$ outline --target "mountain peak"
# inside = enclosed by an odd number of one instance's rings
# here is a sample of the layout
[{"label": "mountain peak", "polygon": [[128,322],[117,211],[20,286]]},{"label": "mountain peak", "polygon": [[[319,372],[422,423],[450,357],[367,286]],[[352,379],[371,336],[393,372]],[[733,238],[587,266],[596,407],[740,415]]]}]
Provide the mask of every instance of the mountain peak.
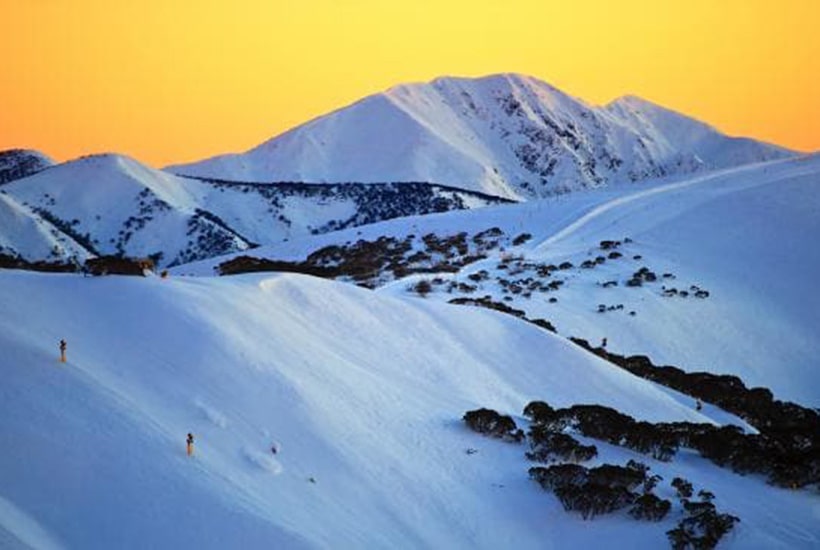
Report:
[{"label": "mountain peak", "polygon": [[197,163],[168,167],[173,173],[219,179],[262,182],[279,181],[347,182],[422,181],[469,189],[518,201],[579,189],[725,167],[789,156],[789,151],[748,140],[732,140],[707,125],[634,96],[625,96],[604,107],[595,107],[533,77],[515,73],[499,73],[476,78],[444,76],[428,82],[398,85],[304,124],[243,154],[217,157]]}]

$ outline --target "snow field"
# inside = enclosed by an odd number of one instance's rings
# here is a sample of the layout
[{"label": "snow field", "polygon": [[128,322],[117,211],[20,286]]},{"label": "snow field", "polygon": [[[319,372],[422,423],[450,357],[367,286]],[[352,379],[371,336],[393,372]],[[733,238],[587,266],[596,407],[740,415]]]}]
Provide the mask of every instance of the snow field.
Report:
[{"label": "snow field", "polygon": [[[500,314],[418,300],[401,300],[337,283],[294,275],[223,278],[103,278],[7,272],[0,274],[0,305],[16,314],[2,318],[1,445],[9,451],[0,458],[0,495],[37,523],[28,530],[65,547],[227,546],[339,547],[496,547],[510,544],[535,548],[582,543],[585,531],[613,525],[632,545],[651,547],[666,543],[655,532],[615,518],[581,526],[573,516],[554,513],[556,503],[527,479],[522,447],[485,439],[464,429],[460,419],[467,409],[486,406],[517,415],[530,399],[545,399],[554,404],[602,403],[647,420],[708,420],[667,391],[616,369],[554,335]],[[729,503],[730,512],[743,516],[742,502],[717,483],[708,487]],[[57,362],[56,343],[61,336],[69,342],[67,365]],[[184,455],[184,436],[190,430],[197,436],[193,459]],[[14,534],[21,524],[8,514],[0,514],[3,529]],[[785,504],[797,506],[806,495],[786,494]],[[747,491],[772,491],[757,479]],[[283,446],[276,456],[269,449],[274,440]],[[749,525],[754,541],[759,527]]]}]

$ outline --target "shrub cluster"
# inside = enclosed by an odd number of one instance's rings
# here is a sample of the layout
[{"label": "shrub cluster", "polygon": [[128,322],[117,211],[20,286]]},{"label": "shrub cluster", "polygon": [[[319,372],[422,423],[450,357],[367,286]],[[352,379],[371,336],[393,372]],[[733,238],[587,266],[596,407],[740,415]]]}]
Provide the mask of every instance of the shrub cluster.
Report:
[{"label": "shrub cluster", "polygon": [[116,256],[100,256],[100,257],[88,259],[85,263],[85,271],[90,274],[95,276],[116,274],[121,275],[126,275],[143,276],[148,271],[154,271],[154,262],[149,258],[132,258]]},{"label": "shrub cluster", "polygon": [[514,442],[521,442],[525,436],[523,431],[518,429],[513,419],[508,415],[502,415],[493,410],[485,408],[469,411],[462,417],[469,428],[476,432]]},{"label": "shrub cluster", "polygon": [[[326,278],[348,278],[360,286],[374,289],[385,275],[398,279],[417,273],[457,272],[464,266],[485,258],[488,250],[497,247],[504,234],[497,230],[487,230],[469,240],[465,232],[442,237],[429,232],[418,240],[413,234],[401,239],[383,236],[373,241],[360,240],[354,243],[328,246],[315,251],[300,262],[277,261],[245,256],[224,262],[216,268],[222,276],[254,271],[283,271],[303,273]],[[421,250],[414,249],[414,241],[416,246],[423,246]]]},{"label": "shrub cluster", "polygon": [[686,515],[673,530],[667,531],[667,535],[673,548],[677,550],[691,549],[698,550],[713,549],[725,534],[729,532],[740,519],[735,516],[724,513],[719,513],[712,502],[714,495],[707,491],[701,490],[698,494],[700,501],[690,501],[693,492],[693,488],[691,483],[681,478],[675,478],[671,484],[677,489],[679,498]]},{"label": "shrub cluster", "polygon": [[636,287],[641,286],[645,282],[655,282],[657,279],[657,275],[646,267],[641,267],[638,271],[634,272],[632,276],[626,283],[627,286],[632,287]]},{"label": "shrub cluster", "polygon": [[774,400],[770,390],[763,388],[747,388],[739,377],[727,375],[719,375],[703,372],[687,373],[673,366],[656,366],[645,356],[623,356],[612,353],[603,348],[593,348],[586,340],[571,338],[573,342],[640,377],[653,381],[713,404],[740,417],[759,430],[759,434],[749,435],[732,426],[718,427],[706,424],[680,423],[656,424],[656,428],[669,435],[678,445],[696,449],[705,457],[722,466],[731,468],[740,473],[759,473],[767,476],[770,483],[784,487],[820,486],[820,415],[815,411],[793,403]]},{"label": "shrub cluster", "polygon": [[626,467],[609,464],[590,469],[574,464],[561,464],[548,467],[534,467],[529,470],[530,477],[544,489],[553,492],[567,511],[579,511],[584,519],[590,519],[598,515],[609,513],[634,505],[628,513],[637,519],[658,521],[664,518],[672,505],[669,501],[660,499],[649,492],[640,495],[633,491],[647,482],[647,469],[645,465],[631,461]]},{"label": "shrub cluster", "polygon": [[40,261],[30,262],[18,256],[8,254],[0,253],[0,268],[27,270],[45,272],[75,272],[79,271],[79,264],[68,262],[56,262]]},{"label": "shrub cluster", "polygon": [[526,453],[526,457],[530,460],[547,463],[559,460],[575,463],[588,461],[598,455],[595,445],[583,445],[570,435],[552,431],[543,426],[534,424],[528,434],[531,451]]},{"label": "shrub cluster", "polygon": [[449,300],[448,303],[458,305],[470,305],[494,310],[517,317],[551,332],[555,333],[556,329],[548,320],[541,318],[533,319],[526,317],[526,311],[516,309],[499,302],[494,301],[488,296],[478,299],[462,297]]},{"label": "shrub cluster", "polygon": [[534,424],[551,431],[559,432],[569,429],[573,429],[586,436],[629,448],[663,461],[669,461],[678,449],[679,443],[675,433],[671,433],[659,426],[648,422],[638,421],[613,409],[598,405],[577,405],[564,409],[554,409],[542,401],[536,401],[527,405],[524,410],[524,415],[530,418]]},{"label": "shrub cluster", "polygon": [[[630,459],[625,466],[605,464],[589,469],[574,462],[591,459],[598,454],[595,446],[585,446],[560,430],[575,429],[618,443],[612,439],[619,437],[628,439],[638,423],[615,410],[599,406],[576,406],[557,410],[542,401],[533,401],[526,406],[524,414],[533,421],[528,435],[531,450],[525,454],[529,459],[547,463],[562,460],[569,462],[529,468],[529,477],[558,498],[565,510],[579,512],[584,520],[628,508],[628,514],[636,520],[659,522],[671,512],[672,503],[655,495],[653,491],[662,477],[649,474],[649,466]],[[690,481],[677,477],[670,484],[676,491],[685,517],[666,534],[674,549],[712,549],[740,519],[729,514],[719,513],[712,502],[714,495],[704,489],[698,492],[699,501],[692,500],[694,489]],[[511,417],[486,408],[466,412],[463,418],[469,427],[477,432],[519,443],[525,437]],[[659,429],[681,434],[693,427],[703,433],[705,425],[664,424]]]}]

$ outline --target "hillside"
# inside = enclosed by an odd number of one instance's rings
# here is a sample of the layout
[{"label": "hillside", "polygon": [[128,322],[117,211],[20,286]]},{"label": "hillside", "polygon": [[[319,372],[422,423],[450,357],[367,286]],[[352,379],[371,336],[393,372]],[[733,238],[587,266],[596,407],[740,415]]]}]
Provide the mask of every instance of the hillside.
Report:
[{"label": "hillside", "polygon": [[[528,401],[538,397],[559,405],[600,402],[642,419],[739,422],[709,406],[696,413],[690,399],[634,377],[546,331],[504,315],[414,299],[400,299],[346,285],[297,275],[220,278],[84,278],[80,276],[1,272],[0,305],[16,315],[1,318],[0,445],[0,540],[5,546],[47,548],[241,547],[496,548],[586,547],[597,540],[617,540],[622,548],[661,548],[675,519],[642,525],[617,514],[588,522],[560,510],[560,504],[527,478],[522,446],[485,439],[465,429],[460,419],[465,410],[487,405],[517,416]],[[817,498],[806,492],[771,488],[756,476],[740,477],[689,454],[668,464],[600,443],[601,461],[640,458],[666,479],[662,494],[670,496],[669,480],[678,474],[715,493],[718,507],[743,518],[722,548],[809,548],[820,541],[812,508]],[[68,364],[58,363],[56,343],[62,337],[68,341]],[[185,433],[196,434],[195,456],[185,457]]]},{"label": "hillside", "polygon": [[175,265],[300,236],[326,232],[402,216],[480,207],[505,202],[498,198],[436,185],[420,183],[325,186],[291,182],[256,184],[178,177],[151,168],[125,156],[109,154],[81,158],[5,185],[0,196],[4,201],[0,214],[12,221],[0,225],[0,250],[32,260],[77,258],[81,260],[92,255],[121,254],[140,257],[150,256],[161,266]]},{"label": "hillside", "polygon": [[475,79],[444,77],[428,83],[400,85],[306,123],[241,154],[223,155],[195,163],[166,167],[170,173],[244,181],[304,181],[329,182],[426,181],[461,187],[519,201],[581,189],[678,175],[792,156],[791,151],[750,140],[727,137],[705,124],[637,98],[624,98],[604,107],[594,107],[536,79],[522,75],[504,74]]},{"label": "hillside", "polygon": [[43,170],[55,164],[53,160],[38,151],[21,149],[12,149],[10,150],[0,151],[0,186],[13,180],[23,178]]},{"label": "hillside", "polygon": [[[813,239],[820,231],[817,212],[820,207],[820,157],[813,156],[733,169],[630,192],[604,190],[470,212],[407,219],[257,249],[250,255],[299,262],[313,256],[318,263],[356,249],[358,242],[392,238],[398,251],[407,246],[401,262],[377,249],[376,256],[386,258],[380,274],[358,282],[400,295],[415,294],[414,285],[424,279],[432,285],[427,299],[446,300],[487,298],[552,323],[562,336],[585,338],[596,345],[607,337],[609,350],[622,354],[647,354],[658,364],[672,364],[685,370],[737,374],[750,385],[772,388],[776,396],[815,408],[820,401],[820,388],[815,366],[820,347],[814,327],[820,326],[820,307],[813,274],[820,261]],[[181,267],[180,273],[210,274],[223,259]],[[498,228],[495,248],[474,243],[491,228]],[[445,254],[437,249],[463,232],[466,255],[454,243]],[[628,285],[644,267],[656,280],[637,286]],[[395,279],[387,263],[415,275]],[[487,258],[462,265],[461,259],[479,254]],[[602,241],[619,241],[619,245],[602,249]],[[556,268],[567,261],[570,268]]]}]

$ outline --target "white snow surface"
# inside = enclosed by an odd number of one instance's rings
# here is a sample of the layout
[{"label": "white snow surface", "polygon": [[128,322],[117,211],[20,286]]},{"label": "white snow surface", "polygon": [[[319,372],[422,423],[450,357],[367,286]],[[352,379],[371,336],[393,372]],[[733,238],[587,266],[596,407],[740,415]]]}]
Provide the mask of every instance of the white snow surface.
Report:
[{"label": "white snow surface", "polygon": [[443,77],[429,83],[400,85],[306,123],[241,154],[222,155],[195,163],[166,167],[173,173],[241,181],[293,181],[334,182],[424,181],[454,186],[514,199],[529,199],[577,189],[758,162],[789,156],[793,153],[773,145],[727,137],[707,125],[635,97],[624,98],[604,107],[591,106],[535,78],[514,74],[500,74],[476,79]]},{"label": "white snow surface", "polygon": [[[247,249],[254,244],[268,244],[352,223],[360,224],[378,218],[379,208],[371,203],[373,212],[365,213],[362,185],[355,193],[334,193],[333,189],[323,188],[323,192],[297,192],[287,187],[228,184],[181,177],[149,167],[125,155],[104,154],[83,157],[14,181],[0,187],[0,250],[34,260],[76,258],[81,261],[92,255],[121,254],[133,257],[160,256],[159,267]],[[488,203],[481,198],[444,188],[436,188],[431,193],[456,205],[460,199],[467,208],[482,207]],[[400,205],[384,204],[388,213],[391,206],[401,215]],[[397,196],[399,187],[394,186],[392,190]]]},{"label": "white snow surface", "polygon": [[[606,336],[609,350],[624,355],[646,354],[657,364],[671,364],[690,372],[699,370],[738,375],[750,386],[770,387],[776,398],[791,400],[810,407],[820,406],[820,378],[816,359],[820,354],[820,294],[816,290],[816,274],[820,266],[820,251],[815,242],[820,232],[820,154],[796,159],[757,164],[658,183],[640,188],[601,189],[519,204],[391,221],[255,249],[250,255],[297,261],[320,247],[382,236],[475,233],[497,226],[512,237],[526,232],[534,236],[527,243],[490,256],[487,260],[465,267],[459,275],[439,274],[440,278],[466,280],[466,275],[483,269],[508,279],[514,278],[495,269],[501,255],[522,257],[528,261],[556,264],[569,260],[577,267],[557,275],[567,283],[558,291],[525,299],[517,295],[509,305],[526,311],[529,317],[550,319],[561,335],[585,338],[596,346]],[[591,270],[577,269],[581,262],[602,254],[597,244],[603,240],[622,240],[628,237],[634,241],[620,249],[624,257]],[[625,281],[643,265],[659,274],[672,273],[677,278],[638,288],[625,288]],[[661,297],[661,285],[688,290],[694,284],[711,292],[708,300]],[[178,273],[210,274],[225,257],[179,267]],[[489,295],[499,302],[505,297],[497,287],[482,283],[472,297]],[[379,291],[405,295],[410,281],[401,279]],[[597,305],[623,304],[624,309],[599,315]],[[434,291],[430,299],[450,300],[454,295]],[[617,288],[602,288],[602,282],[618,280]]]},{"label": "white snow surface", "polygon": [[[556,406],[600,402],[642,419],[706,421],[728,418],[708,407],[695,413],[691,400],[617,369],[555,335],[499,313],[375,293],[344,284],[297,275],[257,275],[226,278],[95,278],[5,271],[0,274],[0,304],[7,313],[0,320],[0,447],[0,540],[11,547],[56,548],[264,548],[582,548],[604,539],[622,548],[655,548],[667,545],[664,533],[674,521],[640,525],[620,514],[589,522],[564,512],[556,500],[527,479],[523,447],[484,438],[465,429],[460,419],[466,410],[486,406],[517,415],[530,399],[545,399]],[[805,492],[774,489],[756,477],[741,477],[685,453],[667,465],[624,451],[599,444],[603,460],[643,459],[668,480],[679,474],[716,493],[718,508],[743,518],[723,548],[809,548],[819,544],[817,498]],[[68,363],[57,362],[56,343],[61,338],[68,340]],[[185,433],[196,434],[194,457],[184,455]]]},{"label": "white snow surface", "polygon": [[[563,336],[608,337],[611,351],[643,353],[689,370],[729,371],[806,406],[818,404],[818,305],[814,278],[818,265],[820,156],[740,168],[656,185],[631,194],[609,189],[511,206],[394,221],[292,242],[258,251],[296,258],[320,244],[371,236],[480,231],[497,224],[510,234],[532,232],[532,240],[505,253],[551,262],[595,256],[599,240],[632,237],[621,264],[613,260],[593,270],[572,270],[554,305],[542,297],[511,303],[558,325],[559,336],[498,312],[440,303],[450,296],[435,291],[425,300],[406,293],[407,280],[374,291],[300,275],[257,274],[222,278],[181,276],[210,271],[211,263],[181,267],[168,279],[0,272],[0,487],[0,546],[12,548],[589,548],[659,548],[668,545],[665,534],[681,518],[678,507],[659,524],[638,523],[621,513],[584,522],[527,478],[524,447],[485,438],[467,430],[460,419],[466,410],[487,406],[517,418],[528,401],[542,399],[555,406],[589,403],[608,405],[642,420],[743,423],[711,405],[696,413],[690,398],[630,375],[571,344]],[[817,548],[820,544],[820,501],[814,493],[771,488],[759,476],[739,476],[685,451],[668,464],[597,442],[600,462],[643,461],[664,478],[658,496],[674,498],[668,481],[678,475],[715,494],[718,509],[742,518],[720,548]],[[595,283],[627,275],[645,263],[657,271],[674,270],[679,283],[692,281],[712,291],[709,300],[671,301],[658,295],[658,287],[602,289]],[[622,301],[639,314],[595,313],[596,303]],[[195,456],[186,457],[184,439],[187,432],[196,434]],[[68,364],[58,363],[57,341],[68,341]],[[498,263],[496,256],[453,277]]]},{"label": "white snow surface", "polygon": [[0,253],[11,255],[18,255],[28,260],[38,260],[51,257],[59,258],[74,257],[84,259],[89,255],[82,247],[65,234],[5,193],[0,192]]}]

